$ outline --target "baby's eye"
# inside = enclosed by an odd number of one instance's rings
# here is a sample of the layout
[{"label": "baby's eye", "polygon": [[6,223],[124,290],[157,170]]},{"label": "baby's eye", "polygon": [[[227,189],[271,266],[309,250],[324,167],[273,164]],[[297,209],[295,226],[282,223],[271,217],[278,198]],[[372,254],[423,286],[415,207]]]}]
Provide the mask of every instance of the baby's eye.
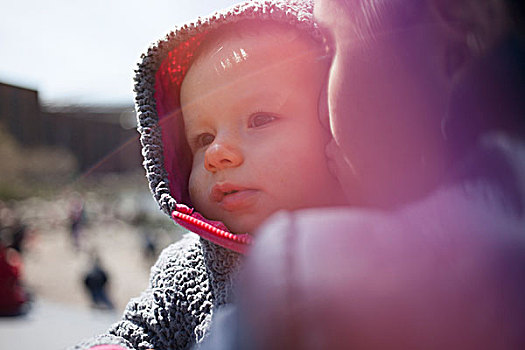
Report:
[{"label": "baby's eye", "polygon": [[248,127],[253,128],[255,128],[260,127],[272,122],[278,118],[276,117],[268,114],[260,113],[259,114],[255,114],[251,116],[249,120]]},{"label": "baby's eye", "polygon": [[200,134],[197,138],[197,145],[200,147],[204,147],[211,144],[214,140],[215,136],[209,133],[202,133],[204,134]]}]

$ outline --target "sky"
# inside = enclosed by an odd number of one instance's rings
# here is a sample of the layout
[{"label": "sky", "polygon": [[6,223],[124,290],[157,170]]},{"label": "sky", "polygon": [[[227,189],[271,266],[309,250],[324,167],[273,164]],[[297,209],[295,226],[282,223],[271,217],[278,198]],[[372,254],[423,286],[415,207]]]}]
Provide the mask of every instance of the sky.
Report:
[{"label": "sky", "polygon": [[0,82],[38,90],[41,103],[64,105],[133,105],[133,72],[141,54],[153,43],[164,36],[176,26],[239,2],[234,0],[45,0],[0,0]]}]

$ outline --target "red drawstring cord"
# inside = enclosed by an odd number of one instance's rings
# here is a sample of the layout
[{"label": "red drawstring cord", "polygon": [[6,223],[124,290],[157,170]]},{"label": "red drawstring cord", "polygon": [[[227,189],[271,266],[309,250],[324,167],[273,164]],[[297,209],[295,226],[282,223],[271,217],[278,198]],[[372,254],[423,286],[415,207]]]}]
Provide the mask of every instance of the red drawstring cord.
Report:
[{"label": "red drawstring cord", "polygon": [[205,239],[231,250],[244,254],[252,243],[252,237],[248,234],[244,234],[238,235],[221,229],[201,220],[191,216],[193,210],[187,206],[181,205],[177,205],[176,209],[172,213],[172,218],[185,227],[198,234]]}]

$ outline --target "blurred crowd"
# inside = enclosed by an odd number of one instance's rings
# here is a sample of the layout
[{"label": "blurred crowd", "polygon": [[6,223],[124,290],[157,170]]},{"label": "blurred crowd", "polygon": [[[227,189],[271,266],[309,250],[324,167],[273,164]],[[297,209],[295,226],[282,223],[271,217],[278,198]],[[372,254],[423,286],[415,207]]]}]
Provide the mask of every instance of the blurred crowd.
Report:
[{"label": "blurred crowd", "polygon": [[[0,201],[0,316],[18,316],[30,312],[31,301],[39,298],[42,290],[69,289],[66,282],[59,286],[55,285],[63,271],[68,271],[74,279],[76,293],[82,290],[82,304],[98,309],[111,310],[122,307],[122,300],[128,300],[131,295],[119,296],[117,292],[126,291],[131,294],[133,290],[140,291],[144,286],[137,281],[143,281],[162,247],[178,237],[166,229],[169,223],[140,205],[143,197],[139,196],[126,196],[127,200],[121,200],[118,195],[111,200],[91,192],[67,191],[47,199],[37,197],[20,200]],[[122,275],[122,269],[115,268],[116,261],[124,259],[135,259],[128,269],[142,267],[134,274],[131,270],[130,274],[136,281]],[[115,239],[119,234],[129,241],[129,245],[119,247],[120,251],[114,254],[114,260],[109,252],[114,251]],[[39,267],[29,276],[27,269],[34,266]],[[51,249],[42,247],[49,242],[54,242]],[[67,291],[56,291],[57,299]],[[62,241],[65,251],[57,244]],[[80,300],[78,296],[67,301]],[[51,292],[46,292],[47,298]]]}]

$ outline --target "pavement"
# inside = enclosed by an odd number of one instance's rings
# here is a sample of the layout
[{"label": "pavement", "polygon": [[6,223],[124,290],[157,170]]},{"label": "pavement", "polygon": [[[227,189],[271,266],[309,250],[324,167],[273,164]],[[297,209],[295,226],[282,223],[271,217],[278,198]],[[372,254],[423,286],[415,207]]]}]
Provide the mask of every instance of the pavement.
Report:
[{"label": "pavement", "polygon": [[94,336],[103,332],[113,323],[119,320],[121,313],[114,311],[92,310],[44,300],[35,301],[26,315],[14,317],[0,317],[0,349],[7,350],[27,350],[31,349],[50,350],[64,349],[70,346],[77,344],[80,340]]}]

